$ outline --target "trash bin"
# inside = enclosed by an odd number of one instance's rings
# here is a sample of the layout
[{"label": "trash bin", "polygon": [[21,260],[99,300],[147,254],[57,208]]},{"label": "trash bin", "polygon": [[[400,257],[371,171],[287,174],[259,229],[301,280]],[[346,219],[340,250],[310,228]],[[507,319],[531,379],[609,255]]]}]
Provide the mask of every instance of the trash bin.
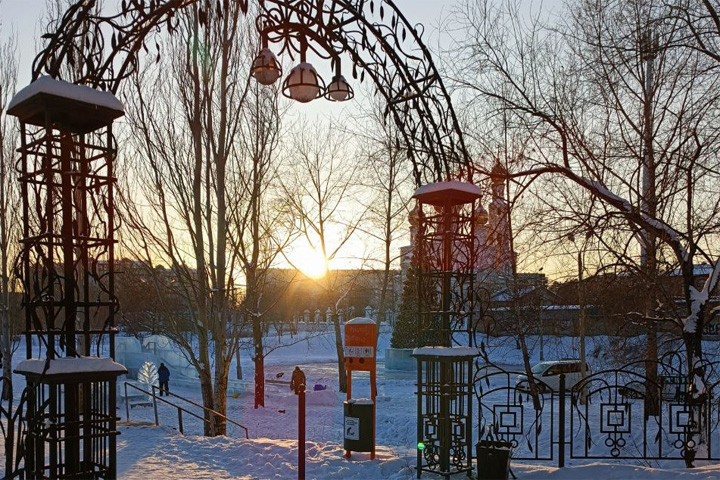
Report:
[{"label": "trash bin", "polygon": [[476,445],[476,449],[478,480],[507,480],[509,475],[512,446],[510,442],[487,440],[481,440]]},{"label": "trash bin", "polygon": [[363,452],[372,452],[373,448],[373,401],[369,399],[352,399],[344,401],[344,449],[348,451]]}]

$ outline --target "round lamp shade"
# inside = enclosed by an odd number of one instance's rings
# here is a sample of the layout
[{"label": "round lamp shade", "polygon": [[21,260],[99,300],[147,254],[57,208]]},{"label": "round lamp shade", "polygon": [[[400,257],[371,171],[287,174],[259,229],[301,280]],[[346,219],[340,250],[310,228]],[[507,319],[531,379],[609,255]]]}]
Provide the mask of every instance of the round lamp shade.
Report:
[{"label": "round lamp shade", "polygon": [[251,73],[258,82],[264,85],[272,85],[282,75],[282,70],[273,52],[268,48],[263,48],[253,62]]},{"label": "round lamp shade", "polygon": [[284,82],[282,90],[283,95],[287,97],[302,103],[306,103],[322,96],[324,89],[324,84],[314,68],[310,63],[302,62],[291,70]]},{"label": "round lamp shade", "polygon": [[328,87],[325,96],[328,100],[339,102],[349,100],[354,97],[354,92],[342,74],[333,77],[332,81]]}]

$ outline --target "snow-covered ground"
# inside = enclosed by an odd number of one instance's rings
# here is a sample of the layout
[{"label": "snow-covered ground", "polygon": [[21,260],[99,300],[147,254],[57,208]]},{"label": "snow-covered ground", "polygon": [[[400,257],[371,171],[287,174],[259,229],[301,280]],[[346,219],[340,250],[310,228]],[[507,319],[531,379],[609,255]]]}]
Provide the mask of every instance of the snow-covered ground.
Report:
[{"label": "snow-covered ground", "polygon": [[[266,408],[254,409],[251,388],[238,396],[228,398],[228,417],[248,427],[250,439],[246,440],[239,428],[230,425],[227,437],[203,438],[201,421],[184,415],[184,436],[177,429],[177,411],[171,406],[159,404],[160,426],[153,426],[153,408],[148,406],[134,406],[130,412],[130,424],[121,424],[118,442],[119,478],[141,480],[171,478],[194,479],[291,479],[297,476],[297,400],[286,384],[270,383],[267,387]],[[327,390],[307,393],[307,421],[306,470],[308,479],[415,479],[416,411],[414,373],[385,370],[382,362],[379,368],[377,414],[377,458],[371,462],[368,454],[354,453],[350,459],[344,458],[342,447],[343,394],[337,393],[337,370],[332,335],[323,335],[276,350],[267,358],[266,377],[287,380],[296,364],[305,371],[310,389],[316,384],[327,385]],[[544,463],[512,461],[513,472],[521,479],[605,479],[614,480],[637,479],[720,479],[720,465],[706,465],[690,470],[684,469],[681,461],[645,462],[632,461],[604,462],[568,459],[565,468],[558,469],[553,461]],[[490,357],[499,364],[516,365],[520,363],[520,355],[511,339],[490,339]],[[597,368],[614,363],[616,354],[610,354],[612,339],[599,337],[589,341],[588,352]],[[544,338],[546,358],[573,356],[575,339]],[[355,397],[369,396],[369,376],[356,373],[352,380]],[[200,401],[199,389],[174,387],[171,377],[170,388],[176,394]],[[242,356],[245,378],[252,378],[252,366],[248,357]],[[534,362],[539,359],[538,339],[532,338]],[[380,358],[388,341],[388,334],[382,334],[380,341]],[[125,421],[125,404],[119,404],[118,415]],[[708,345],[709,355],[718,355],[717,345]],[[15,376],[17,393],[22,389],[22,377]],[[425,473],[422,478],[441,478]],[[16,355],[15,362],[21,360],[24,355]]]}]

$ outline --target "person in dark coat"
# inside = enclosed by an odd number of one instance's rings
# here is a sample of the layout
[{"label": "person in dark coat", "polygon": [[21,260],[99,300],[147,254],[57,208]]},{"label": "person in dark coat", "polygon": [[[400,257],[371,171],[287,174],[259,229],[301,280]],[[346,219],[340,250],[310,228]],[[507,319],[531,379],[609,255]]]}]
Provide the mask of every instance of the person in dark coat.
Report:
[{"label": "person in dark coat", "polygon": [[306,385],[306,377],[303,371],[297,366],[296,367],[292,374],[290,385],[290,389],[297,395],[299,392],[300,385]]},{"label": "person in dark coat", "polygon": [[160,396],[163,396],[163,392],[169,395],[169,382],[170,374],[169,369],[162,362],[158,370],[158,375],[160,390]]}]

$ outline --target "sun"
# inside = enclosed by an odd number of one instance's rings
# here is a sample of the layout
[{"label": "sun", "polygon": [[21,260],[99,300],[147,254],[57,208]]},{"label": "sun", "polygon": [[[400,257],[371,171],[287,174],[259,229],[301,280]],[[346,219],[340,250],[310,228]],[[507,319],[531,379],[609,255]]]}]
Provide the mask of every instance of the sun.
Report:
[{"label": "sun", "polygon": [[303,244],[293,249],[292,253],[289,259],[290,263],[308,277],[316,279],[323,277],[326,273],[326,263],[323,254],[307,244]]}]

